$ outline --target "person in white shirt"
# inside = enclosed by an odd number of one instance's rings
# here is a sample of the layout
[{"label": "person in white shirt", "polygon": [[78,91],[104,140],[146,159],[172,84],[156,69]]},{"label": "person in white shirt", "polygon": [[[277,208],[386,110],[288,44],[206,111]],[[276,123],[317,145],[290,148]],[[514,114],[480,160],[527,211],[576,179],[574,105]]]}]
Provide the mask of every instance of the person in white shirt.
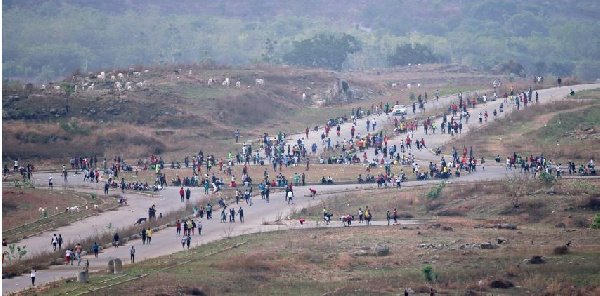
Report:
[{"label": "person in white shirt", "polygon": [[35,286],[36,271],[34,267],[33,269],[32,267],[30,275],[32,284],[32,286]]}]

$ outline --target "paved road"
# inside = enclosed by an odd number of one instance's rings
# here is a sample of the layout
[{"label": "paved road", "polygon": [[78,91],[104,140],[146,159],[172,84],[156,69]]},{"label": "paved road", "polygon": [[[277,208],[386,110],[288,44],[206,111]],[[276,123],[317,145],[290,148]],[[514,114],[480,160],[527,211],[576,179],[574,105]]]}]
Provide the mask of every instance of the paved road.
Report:
[{"label": "paved road", "polygon": [[[246,220],[244,224],[218,223],[218,212],[213,220],[201,220],[204,226],[203,235],[193,237],[192,246],[200,247],[204,244],[226,237],[255,232],[297,228],[302,226],[294,222],[289,225],[263,225],[263,221],[273,221],[280,217],[285,217],[294,211],[327,197],[326,192],[343,192],[360,189],[373,189],[375,184],[352,185],[325,185],[313,186],[320,193],[315,200],[302,196],[308,192],[307,188],[297,187],[295,191],[297,196],[295,205],[289,205],[284,201],[283,193],[273,193],[269,205],[258,197],[252,207],[243,204]],[[129,193],[125,194],[131,205],[122,207],[115,211],[106,212],[100,215],[87,218],[76,223],[53,231],[48,231],[21,241],[18,245],[25,245],[32,253],[50,250],[50,239],[53,233],[61,233],[69,241],[75,242],[79,237],[84,238],[107,230],[106,226],[111,222],[113,229],[131,226],[138,218],[147,216],[147,208],[155,203],[159,212],[167,213],[183,207],[176,187],[166,187],[159,196],[153,197]],[[180,238],[176,237],[172,227],[153,234],[153,245],[141,245],[141,241],[133,241],[124,246],[103,250],[99,258],[84,255],[84,261],[89,258],[91,271],[105,269],[110,258],[120,258],[129,263],[129,250],[133,244],[137,250],[136,256],[138,261],[148,258],[154,258],[181,250]],[[78,266],[53,266],[48,270],[38,271],[36,281],[41,284],[62,278],[75,276]],[[489,167],[474,173],[461,176],[458,182],[470,182],[475,180],[500,179],[512,174],[501,167]],[[541,104],[564,98],[568,89],[580,90],[598,88],[600,84],[587,84],[539,91]],[[30,285],[29,275],[2,280],[2,290],[4,294],[20,290]],[[70,186],[79,190],[91,191],[101,194],[103,189],[97,184],[83,184],[81,175],[70,178]],[[205,196],[202,189],[193,187],[191,201],[204,203],[210,200],[215,205],[218,197],[214,195]],[[427,136],[426,140],[428,147],[436,147],[449,140],[450,135]],[[420,161],[437,161],[437,157],[425,150],[419,152],[414,149],[415,154]],[[403,186],[417,186],[438,181],[409,181]],[[365,123],[366,119],[357,121],[357,132],[366,133]],[[481,106],[475,111],[471,111],[472,117],[470,124],[477,122],[477,113],[485,106]],[[47,173],[33,176],[42,184],[47,177]],[[351,124],[344,124],[341,130],[349,135]],[[403,136],[390,139],[390,144],[399,143]],[[488,103],[487,109],[492,110],[500,101]],[[415,134],[415,138],[425,137],[422,128]],[[440,103],[449,102],[452,98],[440,98]],[[57,180],[55,187],[60,189],[62,180]],[[335,221],[332,226],[339,227],[341,223]],[[292,135],[292,139],[306,135]],[[374,156],[371,148],[369,158]],[[506,108],[505,114],[510,112],[510,108]],[[303,227],[311,227],[310,223]],[[402,223],[411,223],[409,220]],[[320,140],[316,142],[320,145]]]}]

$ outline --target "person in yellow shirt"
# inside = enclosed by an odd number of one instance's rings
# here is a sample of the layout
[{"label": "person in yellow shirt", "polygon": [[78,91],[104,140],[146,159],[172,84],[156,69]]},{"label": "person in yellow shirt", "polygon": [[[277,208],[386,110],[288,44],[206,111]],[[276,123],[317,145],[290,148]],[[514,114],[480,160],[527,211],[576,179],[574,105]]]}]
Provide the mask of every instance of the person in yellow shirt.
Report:
[{"label": "person in yellow shirt", "polygon": [[147,242],[149,244],[151,243],[152,233],[152,231],[149,227],[146,232]]}]

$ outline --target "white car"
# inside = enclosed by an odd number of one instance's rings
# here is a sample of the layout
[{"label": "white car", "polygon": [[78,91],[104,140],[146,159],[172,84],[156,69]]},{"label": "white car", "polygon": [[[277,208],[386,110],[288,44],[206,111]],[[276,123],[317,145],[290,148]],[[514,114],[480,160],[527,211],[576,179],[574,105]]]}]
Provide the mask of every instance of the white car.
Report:
[{"label": "white car", "polygon": [[392,110],[392,115],[394,116],[398,116],[407,115],[407,110],[406,106],[402,105],[395,105]]}]

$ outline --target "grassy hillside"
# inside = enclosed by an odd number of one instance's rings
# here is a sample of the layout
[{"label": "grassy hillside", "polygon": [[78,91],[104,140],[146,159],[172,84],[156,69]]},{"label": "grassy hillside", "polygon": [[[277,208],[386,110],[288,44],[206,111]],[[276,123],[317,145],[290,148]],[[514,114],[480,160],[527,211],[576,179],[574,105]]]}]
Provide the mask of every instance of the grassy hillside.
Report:
[{"label": "grassy hillside", "polygon": [[[84,156],[142,158],[152,154],[161,155],[168,160],[182,160],[184,156],[195,155],[201,148],[207,153],[225,156],[227,152],[241,150],[241,145],[233,142],[234,131],[240,128],[242,141],[254,141],[266,132],[272,135],[278,132],[294,133],[302,131],[308,126],[323,125],[328,119],[350,114],[350,109],[359,107],[368,108],[374,103],[409,102],[409,93],[391,84],[422,83],[422,87],[414,92],[433,94],[436,88],[443,93],[456,92],[461,89],[480,89],[489,87],[491,81],[501,77],[468,70],[453,72],[450,67],[442,65],[423,66],[379,72],[373,71],[338,73],[323,70],[286,67],[220,68],[203,65],[174,65],[162,67],[136,67],[142,74],[125,78],[135,86],[130,90],[116,91],[112,82],[77,76],[78,91],[67,100],[64,88],[55,91],[50,85],[43,92],[33,85],[5,84],[3,94],[3,156],[7,162],[13,158],[59,161],[61,164],[67,157]],[[329,93],[339,78],[347,81],[351,89],[361,94],[360,99],[334,100]],[[94,90],[80,90],[83,81],[95,82]],[[256,87],[254,79],[264,79],[265,85]],[[107,77],[122,72],[127,74],[130,70],[124,69],[109,73]],[[229,89],[221,84],[226,77],[231,80]],[[206,83],[210,77],[216,81],[210,88]],[[240,89],[234,86],[237,80],[241,85]],[[307,94],[307,99],[302,100],[302,93]],[[69,113],[65,112],[68,101]],[[175,69],[181,69],[178,75]]]}]

